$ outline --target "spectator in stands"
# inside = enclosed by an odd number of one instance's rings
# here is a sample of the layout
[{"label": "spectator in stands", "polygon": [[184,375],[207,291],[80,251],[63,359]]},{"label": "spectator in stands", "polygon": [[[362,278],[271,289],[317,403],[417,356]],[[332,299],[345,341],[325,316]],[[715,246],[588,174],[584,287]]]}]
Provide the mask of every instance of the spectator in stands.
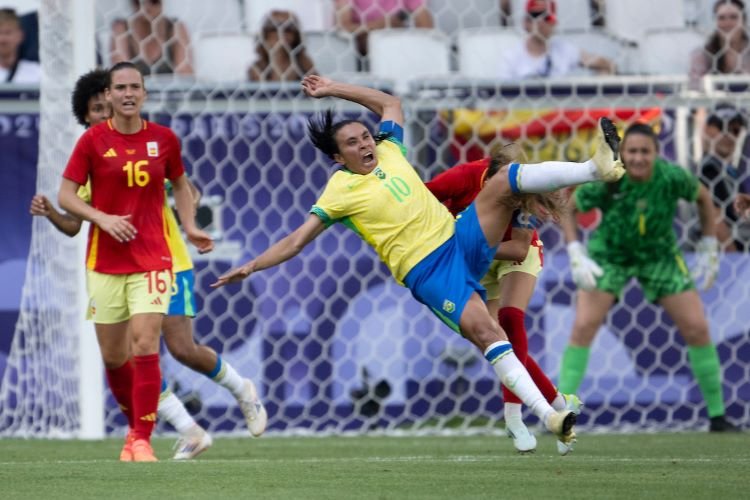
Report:
[{"label": "spectator in stands", "polygon": [[21,59],[18,55],[18,50],[24,38],[24,34],[21,27],[19,18],[14,9],[0,9],[0,83],[39,83],[41,76],[41,68],[38,62]]},{"label": "spectator in stands", "polygon": [[300,81],[306,74],[316,74],[313,61],[309,56],[303,43],[299,22],[297,18],[292,12],[284,10],[273,10],[264,19],[261,31],[256,46],[257,59],[248,70],[248,78],[252,81]]},{"label": "spectator in stands", "polygon": [[555,0],[527,0],[526,5],[526,14],[524,20],[524,28],[529,35],[520,44],[507,49],[502,55],[506,62],[503,66],[511,70],[505,74],[507,79],[543,78],[569,75],[582,68],[605,74],[615,73],[615,64],[607,58],[586,52],[566,41],[553,37],[557,19]]},{"label": "spectator in stands", "polygon": [[691,55],[690,78],[692,88],[698,88],[702,77],[707,74],[733,74],[750,73],[750,38],[746,24],[747,20],[744,2],[740,0],[718,0],[714,5],[714,11],[716,22],[716,28],[703,47],[696,49]]},{"label": "spectator in stands", "polygon": [[190,40],[187,28],[181,21],[163,15],[161,0],[131,0],[133,14],[126,20],[121,19],[114,21],[112,26],[111,55],[112,64],[127,61],[134,63],[144,75],[157,74],[167,74],[192,75],[194,71],[189,48]]},{"label": "spectator in stands", "polygon": [[368,33],[373,30],[388,28],[404,28],[408,27],[425,28],[434,28],[434,20],[427,4],[427,0],[336,0],[336,24],[339,29],[354,34],[358,51],[362,56],[366,56],[368,52]]},{"label": "spectator in stands", "polygon": [[717,236],[724,250],[730,252],[746,249],[747,242],[736,232],[738,217],[732,204],[744,176],[735,161],[737,142],[747,123],[742,113],[729,103],[723,103],[716,106],[707,118],[704,129],[704,155],[698,170],[699,177],[711,193],[714,203],[718,209]]}]

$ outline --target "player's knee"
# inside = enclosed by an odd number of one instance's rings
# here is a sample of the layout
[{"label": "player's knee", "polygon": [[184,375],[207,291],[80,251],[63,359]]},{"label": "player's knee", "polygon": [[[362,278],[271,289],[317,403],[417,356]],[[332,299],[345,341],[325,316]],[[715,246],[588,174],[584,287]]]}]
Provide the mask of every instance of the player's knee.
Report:
[{"label": "player's knee", "polygon": [[705,319],[696,319],[687,323],[681,328],[681,332],[686,342],[690,345],[705,345],[711,342],[708,324]]},{"label": "player's knee", "polygon": [[193,357],[194,347],[193,343],[186,343],[178,339],[173,338],[168,341],[165,335],[165,344],[169,352],[175,360],[182,364],[189,364]]}]

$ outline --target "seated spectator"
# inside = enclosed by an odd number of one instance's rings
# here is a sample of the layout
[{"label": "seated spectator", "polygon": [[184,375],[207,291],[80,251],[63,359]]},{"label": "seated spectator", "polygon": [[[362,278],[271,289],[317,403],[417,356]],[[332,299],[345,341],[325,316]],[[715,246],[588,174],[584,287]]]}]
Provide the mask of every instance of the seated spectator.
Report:
[{"label": "seated spectator", "polygon": [[13,9],[0,9],[0,83],[11,83],[28,84],[39,83],[41,79],[41,68],[38,62],[18,58],[18,50],[24,38],[24,34],[21,28],[19,18]]},{"label": "seated spectator", "polygon": [[252,81],[301,81],[306,74],[315,74],[314,65],[304,46],[298,20],[293,13],[283,10],[273,10],[264,18],[261,31],[256,46],[257,59],[248,70],[248,78]]},{"label": "seated spectator", "polygon": [[526,4],[526,14],[524,18],[524,28],[528,35],[520,44],[505,50],[501,56],[505,59],[505,66],[511,72],[505,75],[506,79],[518,79],[552,77],[557,77],[573,74],[582,67],[600,73],[613,74],[616,66],[609,59],[586,52],[564,40],[553,37],[557,21],[555,0],[528,0]]},{"label": "seated spectator", "polygon": [[362,56],[366,56],[368,51],[367,39],[369,32],[376,29],[413,27],[420,28],[434,28],[434,19],[427,5],[427,0],[336,0],[336,24],[339,29],[354,34],[358,51]]},{"label": "seated spectator", "polygon": [[747,19],[744,2],[740,0],[718,0],[714,5],[714,12],[716,23],[716,29],[712,32],[704,46],[697,49],[691,54],[690,79],[692,88],[698,88],[702,77],[707,74],[733,74],[750,73],[750,39],[746,25]]},{"label": "seated spectator", "polygon": [[166,74],[193,75],[193,70],[189,48],[190,40],[186,26],[181,21],[162,15],[162,0],[131,0],[133,14],[126,20],[121,19],[114,21],[112,26],[111,55],[112,64],[125,61],[133,62],[144,75],[157,74]]},{"label": "seated spectator", "polygon": [[721,216],[721,220],[717,222],[717,237],[724,250],[728,252],[743,250],[746,245],[745,238],[737,234],[735,227],[739,218],[732,204],[743,180],[743,176],[735,161],[737,142],[747,123],[742,113],[730,104],[719,104],[710,113],[706,120],[703,133],[704,155],[698,170],[698,176],[711,193],[718,212]]}]

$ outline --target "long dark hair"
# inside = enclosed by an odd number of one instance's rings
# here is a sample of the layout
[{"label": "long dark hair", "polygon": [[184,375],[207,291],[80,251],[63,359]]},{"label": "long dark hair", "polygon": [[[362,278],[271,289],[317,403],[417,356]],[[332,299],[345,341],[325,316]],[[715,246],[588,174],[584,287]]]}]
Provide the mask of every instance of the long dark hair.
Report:
[{"label": "long dark hair", "polygon": [[[712,62],[711,73],[719,73],[724,74],[732,72],[733,68],[727,68],[726,55],[727,49],[724,45],[724,41],[717,29],[710,36],[704,47],[707,54],[711,56]],[[746,26],[747,17],[745,7],[743,0],[718,0],[714,5],[713,11],[715,16],[718,11],[719,7],[725,4],[732,4],[740,10],[742,18],[742,28],[743,26],[742,36],[743,42],[747,45],[750,40]]]},{"label": "long dark hair", "polygon": [[[335,137],[336,133],[343,127],[352,123],[359,123],[369,130],[368,126],[359,120],[347,119],[334,123],[333,111],[330,109],[322,113],[315,115],[308,120],[308,134],[314,146],[333,160],[334,155],[340,153]],[[389,138],[393,135],[389,132],[374,135],[374,140],[377,144]]]}]

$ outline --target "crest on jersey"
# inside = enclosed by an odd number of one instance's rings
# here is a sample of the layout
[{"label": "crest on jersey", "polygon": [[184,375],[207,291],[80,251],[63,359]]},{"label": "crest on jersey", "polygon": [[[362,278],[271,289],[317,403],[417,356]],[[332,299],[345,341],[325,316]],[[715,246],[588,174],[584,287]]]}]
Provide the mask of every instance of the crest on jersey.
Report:
[{"label": "crest on jersey", "polygon": [[147,156],[152,157],[158,157],[159,155],[158,147],[158,143],[154,141],[150,141],[152,142],[147,142]]},{"label": "crest on jersey", "polygon": [[455,310],[455,304],[451,301],[447,299],[445,299],[442,307],[444,311],[450,314],[454,312]]}]

